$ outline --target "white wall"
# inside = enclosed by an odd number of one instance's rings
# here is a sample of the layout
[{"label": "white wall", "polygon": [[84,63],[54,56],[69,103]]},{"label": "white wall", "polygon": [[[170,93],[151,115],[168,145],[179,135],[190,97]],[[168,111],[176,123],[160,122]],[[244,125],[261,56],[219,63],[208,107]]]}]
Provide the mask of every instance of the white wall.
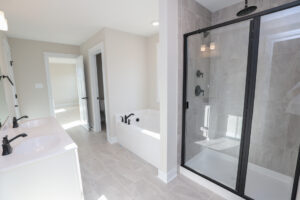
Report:
[{"label": "white wall", "polygon": [[145,39],[144,37],[139,36],[123,32],[107,29],[105,33],[106,45],[106,59],[108,78],[109,106],[111,127],[111,136],[115,135],[114,130],[114,120],[113,118],[115,114],[133,111],[140,109],[147,108],[147,83],[146,85],[147,73]]},{"label": "white wall", "polygon": [[[34,118],[50,116],[50,112],[49,103],[47,83],[44,57],[43,53],[46,52],[57,53],[72,54],[79,55],[80,51],[79,46],[67,45],[52,43],[29,40],[12,38],[9,38],[8,40],[11,47],[12,57],[14,61],[14,67],[13,67],[15,76],[17,92],[18,93],[20,110],[22,115],[29,115],[30,118]],[[44,87],[39,89],[34,88],[36,83],[41,83]]]},{"label": "white wall", "polygon": [[166,182],[170,181],[177,176],[177,135],[178,129],[177,125],[178,121],[178,88],[179,84],[178,75],[178,24],[178,8],[179,10],[178,0],[161,0],[159,12],[160,18],[160,31],[159,35],[160,39],[161,56],[160,61],[161,67],[160,90],[160,112],[161,118],[160,122],[161,140],[161,165],[159,169],[159,178]]},{"label": "white wall", "polygon": [[56,108],[58,108],[68,106],[73,106],[78,105],[78,90],[77,86],[76,65],[74,64],[50,63],[49,66],[50,77],[51,81],[52,91],[55,107]]},{"label": "white wall", "polygon": [[158,110],[160,109],[158,89],[159,85],[158,84],[158,74],[157,69],[158,65],[157,50],[157,46],[159,42],[159,36],[160,35],[156,34],[146,38],[146,46],[147,66],[147,72],[148,100],[148,104],[149,108]]},{"label": "white wall", "polygon": [[[110,122],[111,137],[115,137],[114,114],[128,112],[140,109],[149,108],[149,87],[148,82],[150,77],[147,62],[148,61],[147,54],[147,38],[145,37],[110,29],[104,29],[92,37],[86,42],[81,45],[81,52],[84,56],[87,71],[90,72],[90,67],[88,61],[88,50],[103,41],[105,50],[104,59],[104,66],[106,73],[103,75],[107,78],[108,104],[108,115]],[[87,75],[88,85],[90,85],[90,77]],[[155,70],[157,66],[151,65]],[[90,107],[90,117],[92,110]],[[88,90],[90,96],[91,90]],[[156,73],[155,71],[150,73]]]}]

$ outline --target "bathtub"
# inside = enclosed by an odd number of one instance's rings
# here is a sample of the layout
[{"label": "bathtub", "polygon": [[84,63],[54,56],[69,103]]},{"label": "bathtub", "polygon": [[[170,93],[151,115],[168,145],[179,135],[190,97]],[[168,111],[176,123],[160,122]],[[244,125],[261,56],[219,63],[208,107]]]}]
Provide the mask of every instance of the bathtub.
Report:
[{"label": "bathtub", "polygon": [[[136,111],[128,113],[116,115],[116,130],[118,143],[122,146],[127,149],[154,166],[158,168],[160,163],[160,116],[159,111],[153,110],[139,110],[141,111]],[[130,118],[130,125],[126,124],[121,121],[121,116],[127,115],[131,113],[136,114]]]}]

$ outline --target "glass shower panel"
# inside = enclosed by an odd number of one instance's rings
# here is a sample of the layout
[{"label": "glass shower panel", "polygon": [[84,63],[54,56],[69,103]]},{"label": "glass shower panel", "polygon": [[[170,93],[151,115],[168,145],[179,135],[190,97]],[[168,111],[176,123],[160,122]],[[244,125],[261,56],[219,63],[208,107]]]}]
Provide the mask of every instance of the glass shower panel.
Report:
[{"label": "glass shower panel", "polygon": [[188,37],[186,95],[186,100],[189,104],[185,114],[185,166],[230,188],[235,189],[237,174],[241,135],[243,116],[245,88],[247,65],[250,20],[243,22],[212,30]]},{"label": "glass shower panel", "polygon": [[300,8],[296,7],[261,17],[260,39],[257,72],[255,96],[252,125],[252,129],[246,183],[245,194],[250,197],[257,200],[290,200],[300,141],[300,40]]}]

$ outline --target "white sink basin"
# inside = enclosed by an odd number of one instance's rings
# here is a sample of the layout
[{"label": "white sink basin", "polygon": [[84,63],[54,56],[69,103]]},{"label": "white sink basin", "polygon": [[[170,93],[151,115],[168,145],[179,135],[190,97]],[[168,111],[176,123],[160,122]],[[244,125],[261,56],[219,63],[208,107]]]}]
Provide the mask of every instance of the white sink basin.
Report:
[{"label": "white sink basin", "polygon": [[[0,148],[0,174],[5,171],[13,169],[17,167],[42,160],[58,154],[62,154],[70,150],[76,149],[78,147],[76,145],[64,130],[58,122],[54,118],[50,117],[51,118],[45,118],[37,119],[26,121],[19,123],[19,128],[13,129],[15,128],[8,129],[4,132],[0,132],[0,138],[5,137],[3,136],[8,135],[9,140],[10,139],[22,133],[26,133],[28,136],[24,138],[18,138],[11,143],[13,151],[10,155],[5,156],[1,156],[2,152],[2,148]],[[1,195],[1,187],[0,189],[0,197]]]},{"label": "white sink basin", "polygon": [[33,154],[45,151],[50,151],[56,147],[59,143],[60,142],[60,138],[59,137],[54,135],[55,136],[42,136],[38,137],[30,138],[24,141],[16,146],[13,151],[13,154],[17,155],[18,154],[24,155],[25,154]]}]

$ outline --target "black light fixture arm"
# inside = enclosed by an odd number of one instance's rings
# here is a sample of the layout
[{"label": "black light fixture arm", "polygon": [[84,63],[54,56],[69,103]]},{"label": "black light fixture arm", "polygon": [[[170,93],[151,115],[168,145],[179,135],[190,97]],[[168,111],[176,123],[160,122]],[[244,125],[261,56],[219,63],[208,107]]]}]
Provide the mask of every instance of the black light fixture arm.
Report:
[{"label": "black light fixture arm", "polygon": [[1,75],[0,78],[0,80],[6,78],[7,78],[9,82],[10,82],[13,87],[14,85],[12,81],[9,76]]}]

